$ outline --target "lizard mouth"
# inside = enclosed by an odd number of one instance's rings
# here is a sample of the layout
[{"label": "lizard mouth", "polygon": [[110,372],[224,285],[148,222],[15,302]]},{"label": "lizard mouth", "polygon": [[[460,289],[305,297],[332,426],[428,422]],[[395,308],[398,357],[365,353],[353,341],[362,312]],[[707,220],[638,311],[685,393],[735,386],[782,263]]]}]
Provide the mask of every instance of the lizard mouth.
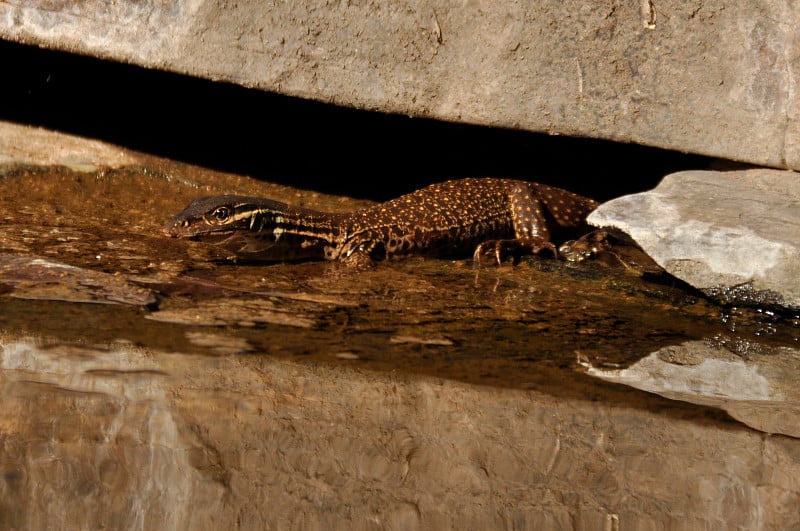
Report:
[{"label": "lizard mouth", "polygon": [[280,243],[273,239],[253,235],[236,231],[226,231],[194,235],[190,239],[204,243],[215,244],[245,259],[261,261],[278,261],[303,259],[308,256],[316,256],[316,251],[309,251],[307,255],[303,255],[303,249],[299,249],[291,242],[287,243]]},{"label": "lizard mouth", "polygon": [[211,244],[218,245],[238,254],[248,254],[259,253],[272,246],[273,244],[258,238],[253,238],[234,230],[227,230],[196,234],[189,237],[190,240]]},{"label": "lizard mouth", "polygon": [[252,245],[251,239],[240,233],[234,230],[199,233],[186,235],[181,238],[191,241],[221,247],[238,255],[247,254],[249,249]]},{"label": "lizard mouth", "polygon": [[237,238],[234,230],[229,230],[227,231],[219,231],[193,234],[189,236],[189,239],[206,243],[219,244],[223,244],[230,240]]},{"label": "lizard mouth", "polygon": [[213,230],[207,231],[189,226],[189,227],[178,224],[168,223],[163,230],[164,234],[173,238],[178,238],[211,243],[220,243],[233,236],[236,231],[232,229],[228,230]]}]

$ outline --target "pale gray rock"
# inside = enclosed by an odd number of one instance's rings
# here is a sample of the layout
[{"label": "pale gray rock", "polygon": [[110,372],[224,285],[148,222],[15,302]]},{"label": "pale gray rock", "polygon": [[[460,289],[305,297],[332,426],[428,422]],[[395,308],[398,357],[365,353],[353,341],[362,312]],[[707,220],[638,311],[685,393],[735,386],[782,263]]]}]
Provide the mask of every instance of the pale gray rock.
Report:
[{"label": "pale gray rock", "polygon": [[800,174],[776,170],[755,169],[729,172],[699,171],[680,172],[668,176],[652,191],[617,198],[602,205],[589,216],[588,221],[595,226],[617,229],[628,234],[649,255],[668,272],[723,302],[776,304],[792,308],[800,308]]},{"label": "pale gray rock", "polygon": [[755,0],[748,2],[666,0],[627,2],[538,1],[502,2],[331,2],[327,0],[292,2],[181,0],[166,2],[124,0],[68,2],[31,0],[0,2],[0,38],[291,95],[353,107],[461,122],[633,142],[777,167],[800,168],[800,129],[798,95],[796,6],[786,1]]}]

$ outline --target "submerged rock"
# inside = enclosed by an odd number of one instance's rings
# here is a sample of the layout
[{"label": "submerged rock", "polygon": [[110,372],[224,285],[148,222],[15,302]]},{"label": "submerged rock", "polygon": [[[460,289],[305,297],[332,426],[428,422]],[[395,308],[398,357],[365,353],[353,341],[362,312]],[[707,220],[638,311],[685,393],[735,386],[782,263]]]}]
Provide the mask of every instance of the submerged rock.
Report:
[{"label": "submerged rock", "polygon": [[0,253],[0,292],[9,292],[11,296],[28,299],[56,300],[76,302],[133,305],[138,306],[150,306],[156,302],[155,293],[149,289],[138,286],[117,275],[95,271],[39,257],[22,256]]},{"label": "submerged rock", "polygon": [[628,234],[660,265],[671,274],[701,290],[709,296],[725,303],[771,305],[800,309],[800,173],[760,169],[727,172],[705,171],[687,171],[669,175],[652,191],[620,197],[602,205],[589,216],[588,220],[592,225],[620,230]]}]

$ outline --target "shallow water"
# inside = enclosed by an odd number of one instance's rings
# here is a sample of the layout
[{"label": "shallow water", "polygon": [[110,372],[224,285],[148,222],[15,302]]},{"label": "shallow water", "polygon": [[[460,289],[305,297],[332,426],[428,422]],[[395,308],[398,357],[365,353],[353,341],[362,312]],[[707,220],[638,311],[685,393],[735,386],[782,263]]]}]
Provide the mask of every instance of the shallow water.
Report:
[{"label": "shallow water", "polygon": [[[800,418],[794,385],[800,318],[771,310],[718,307],[667,276],[637,274],[613,260],[573,264],[536,256],[517,265],[475,266],[471,260],[401,259],[360,272],[329,262],[266,265],[233,263],[220,248],[163,237],[160,226],[195,196],[232,192],[260,195],[316,209],[344,212],[370,203],[323,195],[147,158],[142,166],[117,169],[7,167],[0,184],[3,219],[0,229],[0,395],[3,399],[0,522],[11,527],[282,527],[431,528],[459,523],[528,528],[568,521],[580,529],[624,523],[662,528],[690,525],[797,523],[781,509],[799,498],[795,477],[785,471],[800,469]],[[664,368],[716,367],[713,371],[676,372],[656,385],[651,363],[655,352]],[[710,354],[702,359],[685,345],[702,345]],[[726,513],[733,492],[742,510]],[[686,495],[671,492],[674,481],[686,485]]]}]

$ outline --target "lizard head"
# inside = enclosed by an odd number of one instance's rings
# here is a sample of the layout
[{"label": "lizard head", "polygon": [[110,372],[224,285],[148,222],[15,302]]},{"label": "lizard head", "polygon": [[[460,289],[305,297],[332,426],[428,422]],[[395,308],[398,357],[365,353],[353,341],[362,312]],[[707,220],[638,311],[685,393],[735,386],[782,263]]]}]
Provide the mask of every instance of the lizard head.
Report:
[{"label": "lizard head", "polygon": [[190,238],[217,243],[225,239],[235,232],[260,231],[268,224],[269,220],[278,216],[288,208],[286,204],[267,199],[232,195],[202,197],[191,201],[185,209],[170,219],[163,229],[166,235],[179,238]]},{"label": "lizard head", "polygon": [[[269,199],[231,195],[222,196],[204,197],[194,200],[181,212],[171,218],[163,228],[165,234],[172,237],[190,239],[219,245],[243,258],[262,261],[278,261],[317,258],[324,255],[324,248],[333,236],[328,215],[310,210],[294,207]],[[300,219],[313,225],[303,225]]]}]

